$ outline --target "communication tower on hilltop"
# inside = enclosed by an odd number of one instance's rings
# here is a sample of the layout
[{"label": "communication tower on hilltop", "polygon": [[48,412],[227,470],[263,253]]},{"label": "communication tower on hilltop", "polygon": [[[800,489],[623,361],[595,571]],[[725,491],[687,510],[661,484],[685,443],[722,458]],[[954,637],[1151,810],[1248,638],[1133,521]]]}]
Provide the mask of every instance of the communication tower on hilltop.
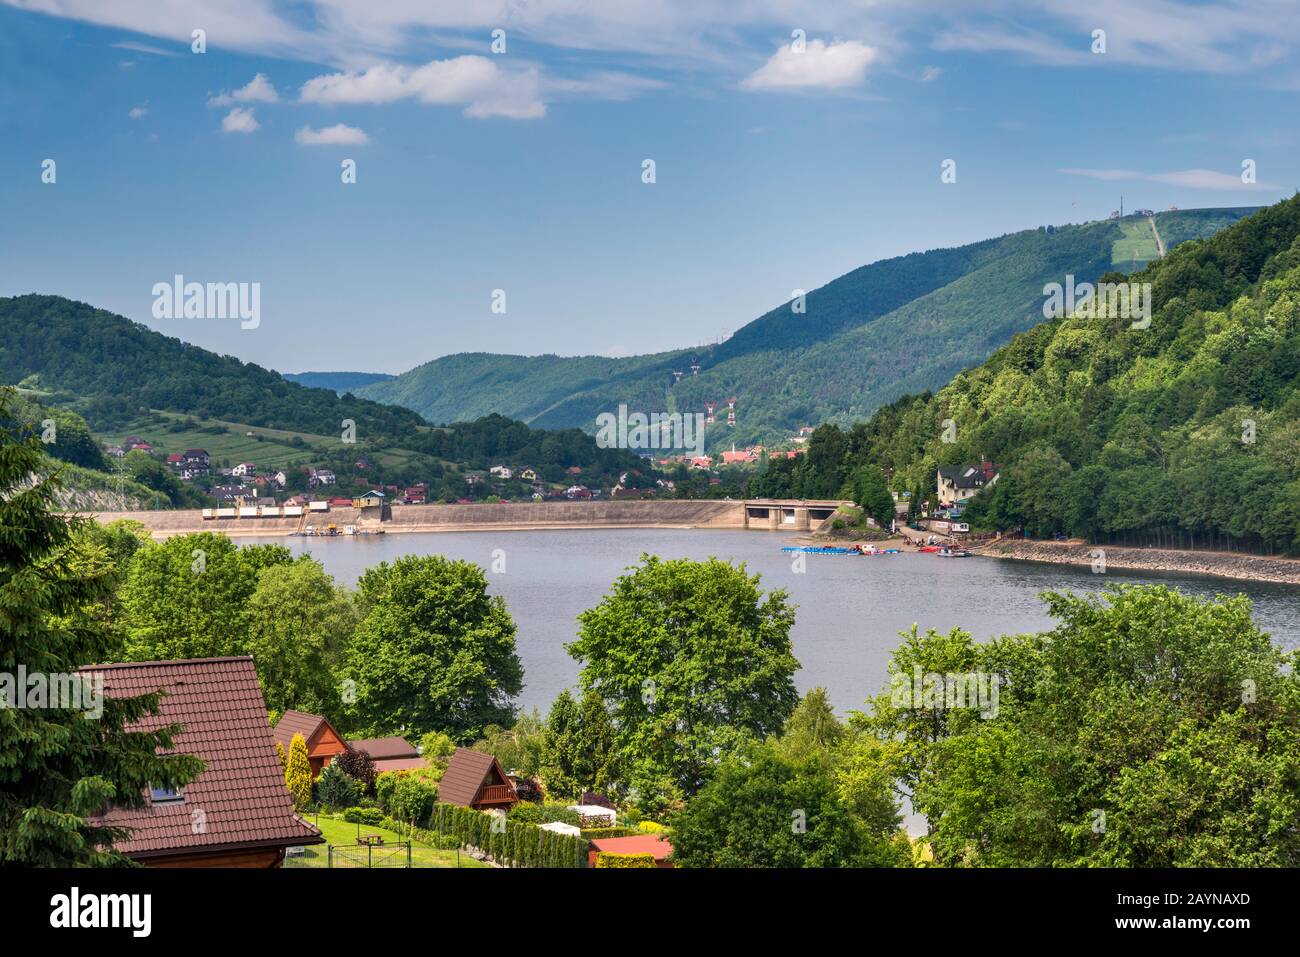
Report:
[{"label": "communication tower on hilltop", "polygon": [[698,375],[701,367],[699,361],[693,361],[690,367],[693,375]]},{"label": "communication tower on hilltop", "polygon": [[675,378],[675,382],[679,382],[682,377],[683,373],[675,370],[672,374],[673,374]]},{"label": "communication tower on hilltop", "polygon": [[713,424],[715,420],[715,416],[716,402],[705,402],[706,417],[705,420],[706,424]]},{"label": "communication tower on hilltop", "polygon": [[734,397],[728,399],[728,412],[727,425],[734,427],[736,423],[735,402],[738,400]]}]

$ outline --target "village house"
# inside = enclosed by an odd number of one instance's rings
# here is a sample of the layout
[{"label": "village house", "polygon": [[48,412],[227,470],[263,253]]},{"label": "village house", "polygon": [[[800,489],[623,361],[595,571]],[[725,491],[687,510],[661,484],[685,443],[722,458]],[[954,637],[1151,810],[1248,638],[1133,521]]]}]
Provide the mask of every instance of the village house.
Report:
[{"label": "village house", "polygon": [[501,767],[495,756],[464,748],[459,748],[451,757],[439,783],[438,802],[458,805],[484,811],[494,810],[507,811],[519,800],[514,784]]},{"label": "village house", "polygon": [[126,451],[138,450],[148,453],[153,453],[153,446],[145,440],[136,436],[131,436],[124,439],[123,446]]},{"label": "village house", "polygon": [[592,491],[586,487],[581,485],[574,485],[565,490],[565,497],[572,500],[582,500],[591,499],[593,495]]},{"label": "village house", "polygon": [[146,716],[127,730],[150,731],[173,724],[182,728],[174,740],[174,751],[202,758],[206,768],[190,783],[178,788],[151,787],[144,808],[109,807],[93,819],[96,824],[129,829],[129,837],[114,843],[114,848],[141,865],[156,867],[217,867],[280,868],[288,847],[325,843],[319,831],[296,814],[279,761],[253,659],[248,656],[177,661],[156,661],[86,666],[80,673],[101,676],[105,696],[122,699],[161,692],[159,714]]},{"label": "village house", "polygon": [[518,472],[518,477],[525,482],[533,482],[537,481],[537,474],[533,468],[525,468]]},{"label": "village house", "polygon": [[386,496],[383,492],[372,489],[357,497],[351,501],[352,506],[360,509],[375,508],[382,508]]},{"label": "village house", "polygon": [[332,485],[336,484],[336,475],[332,470],[326,469],[309,469],[309,486],[316,487],[323,485]]},{"label": "village house", "polygon": [[490,468],[490,473],[494,476],[504,479],[511,479],[513,475],[513,470],[509,467],[502,465],[497,465]]},{"label": "village house", "polygon": [[403,495],[403,499],[406,504],[424,504],[427,499],[427,488],[422,484],[405,488]]},{"label": "village house", "polygon": [[467,485],[472,486],[480,484],[486,481],[487,473],[480,470],[470,470],[465,473],[464,478]]},{"label": "village house", "polygon": [[256,474],[256,467],[254,463],[248,462],[242,462],[231,469],[231,475],[237,477],[245,478],[246,477],[254,477]]},{"label": "village house", "polygon": [[983,461],[979,463],[960,466],[939,467],[937,471],[937,495],[940,505],[948,505],[961,502],[971,498],[984,488],[995,483],[1000,470],[991,462]]},{"label": "village house", "polygon": [[417,769],[427,767],[414,745],[397,735],[382,738],[345,740],[325,717],[292,710],[284,713],[273,732],[275,740],[283,746],[287,756],[294,735],[302,735],[308,751],[308,758],[314,780],[338,756],[350,750],[366,753],[370,756],[377,772]]},{"label": "village house", "polygon": [[104,447],[104,454],[111,457],[120,458],[124,457],[125,451],[120,445],[108,445]]}]

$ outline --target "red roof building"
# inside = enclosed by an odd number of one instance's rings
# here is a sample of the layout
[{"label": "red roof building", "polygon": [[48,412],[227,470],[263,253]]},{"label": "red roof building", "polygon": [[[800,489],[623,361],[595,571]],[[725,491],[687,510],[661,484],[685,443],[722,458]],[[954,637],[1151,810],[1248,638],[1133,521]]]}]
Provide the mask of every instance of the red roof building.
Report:
[{"label": "red roof building", "polygon": [[175,750],[202,758],[206,767],[193,782],[176,791],[152,790],[145,808],[111,808],[95,822],[130,829],[130,838],[116,843],[115,848],[142,865],[162,867],[280,867],[287,847],[325,843],[319,831],[296,814],[277,754],[252,657],[222,658],[93,665],[79,671],[102,676],[104,694],[117,699],[162,692],[158,714],[148,716],[127,730],[153,731],[173,723],[183,728],[174,740]]},{"label": "red roof building", "polygon": [[589,857],[589,866],[594,867],[599,852],[622,855],[649,855],[653,857],[657,866],[661,868],[670,868],[674,866],[670,859],[673,850],[671,844],[659,834],[645,834],[623,837],[594,839],[590,842]]}]

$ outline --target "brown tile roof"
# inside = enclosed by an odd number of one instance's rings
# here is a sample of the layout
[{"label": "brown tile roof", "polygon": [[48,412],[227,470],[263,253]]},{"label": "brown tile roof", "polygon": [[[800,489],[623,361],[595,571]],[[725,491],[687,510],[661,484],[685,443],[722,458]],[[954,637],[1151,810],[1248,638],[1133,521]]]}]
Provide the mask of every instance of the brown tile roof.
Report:
[{"label": "brown tile roof", "polygon": [[318,830],[295,815],[275,747],[252,657],[224,658],[94,665],[79,670],[103,675],[104,694],[120,699],[163,690],[159,714],[144,718],[135,728],[149,731],[174,722],[184,727],[175,740],[175,750],[200,757],[207,767],[197,778],[183,789],[183,801],[135,809],[111,809],[102,819],[103,823],[131,828],[132,836],[115,847],[134,858],[247,846],[271,847],[323,843]]},{"label": "brown tile roof", "polygon": [[465,748],[460,748],[452,755],[440,781],[438,794],[439,802],[471,806],[480,789],[492,773],[494,767],[504,783],[508,781],[494,756]]},{"label": "brown tile roof", "polygon": [[410,758],[419,756],[416,747],[400,736],[390,736],[381,738],[349,740],[348,744],[354,750],[366,752],[375,761],[390,758]]},{"label": "brown tile roof", "polygon": [[287,756],[294,734],[301,734],[309,746],[313,736],[326,721],[324,717],[287,709],[273,729],[274,740],[283,745]]}]

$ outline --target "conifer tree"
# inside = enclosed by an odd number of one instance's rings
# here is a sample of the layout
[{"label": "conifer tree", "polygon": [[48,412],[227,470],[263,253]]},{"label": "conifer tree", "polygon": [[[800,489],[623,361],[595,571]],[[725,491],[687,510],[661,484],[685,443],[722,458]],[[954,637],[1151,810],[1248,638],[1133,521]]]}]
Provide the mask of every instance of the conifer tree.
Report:
[{"label": "conifer tree", "polygon": [[13,390],[0,388],[0,695],[5,706],[0,708],[0,865],[57,866],[98,866],[128,863],[111,845],[130,832],[97,824],[92,817],[108,804],[127,808],[143,806],[149,785],[171,787],[188,783],[202,771],[203,763],[193,756],[159,754],[170,749],[180,728],[174,725],[148,732],[126,730],[158,709],[158,694],[110,700],[92,677],[80,702],[27,699],[33,677],[49,682],[89,664],[121,660],[121,646],[106,616],[118,578],[107,550],[90,535],[78,534],[83,524],[58,513],[59,479],[42,450],[41,442],[12,419]]}]

